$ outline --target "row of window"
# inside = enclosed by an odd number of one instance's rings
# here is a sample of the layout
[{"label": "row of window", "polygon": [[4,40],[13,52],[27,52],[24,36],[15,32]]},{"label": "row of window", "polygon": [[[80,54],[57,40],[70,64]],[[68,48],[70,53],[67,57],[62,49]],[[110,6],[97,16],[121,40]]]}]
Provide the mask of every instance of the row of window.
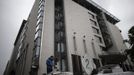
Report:
[{"label": "row of window", "polygon": [[55,40],[55,50],[54,48],[55,52],[55,57],[58,57],[60,60],[58,64],[60,65],[59,70],[62,71],[66,71],[67,69],[67,56],[66,52],[67,54],[66,50],[65,35],[65,31],[64,20],[63,7],[62,3],[63,5],[63,1],[61,0],[59,1],[55,1],[55,38],[54,36]]},{"label": "row of window", "polygon": [[93,13],[88,12],[90,18],[91,17],[93,19],[95,19],[95,15],[91,14]]},{"label": "row of window", "polygon": [[22,49],[23,45],[23,42],[26,36],[26,33],[25,35],[27,28],[26,24],[27,26],[27,23],[26,23],[22,30],[22,31],[19,38],[20,38],[19,44],[17,57],[16,60],[18,60],[21,54]]},{"label": "row of window", "polygon": [[[94,35],[96,42],[103,44],[101,43],[103,43],[102,38],[101,36],[100,38],[100,33],[101,33],[98,25],[97,24],[96,19],[95,21],[96,18],[94,17],[96,16],[88,12],[90,17],[90,22],[92,26],[93,33],[96,35]],[[100,46],[100,50],[103,51],[104,49],[104,47],[102,46]]]},{"label": "row of window", "polygon": [[92,27],[93,32],[96,34],[100,34],[100,32],[98,28]]},{"label": "row of window", "polygon": [[16,61],[16,65],[17,63],[16,68],[16,75],[24,75],[24,72],[26,63],[26,59],[28,47],[28,43],[27,46],[26,44],[24,48],[23,46],[23,52],[22,50],[20,57],[18,58],[20,59]]},{"label": "row of window", "polygon": [[34,46],[35,44],[33,51],[32,65],[32,68],[37,68],[38,66],[39,61],[38,63],[39,60],[40,50],[41,40],[42,30],[43,22],[44,8],[45,1],[44,0],[40,0],[39,5],[38,13],[37,18],[36,29],[34,41]]}]

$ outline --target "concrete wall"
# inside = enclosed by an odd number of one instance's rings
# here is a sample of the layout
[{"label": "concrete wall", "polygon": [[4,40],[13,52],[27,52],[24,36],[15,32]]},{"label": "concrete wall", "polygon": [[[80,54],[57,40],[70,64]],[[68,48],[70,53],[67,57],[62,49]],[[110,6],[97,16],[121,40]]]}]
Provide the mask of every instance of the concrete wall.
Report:
[{"label": "concrete wall", "polygon": [[43,25],[43,29],[42,33],[43,31],[42,35],[43,33],[42,37],[42,41],[40,55],[39,68],[38,75],[42,75],[42,74],[47,72],[46,67],[46,62],[47,58],[51,56],[52,55],[54,55],[54,0],[46,0],[45,3],[45,8],[44,12],[45,10]]},{"label": "concrete wall", "polygon": [[126,46],[124,42],[123,44],[123,38],[119,29],[116,25],[114,25],[107,21],[108,28],[110,32],[112,39],[113,43],[113,47],[108,51],[111,52],[122,52],[126,49],[128,48]]},{"label": "concrete wall", "polygon": [[[66,29],[67,43],[68,53],[69,69],[70,71],[74,71],[72,69],[72,61],[71,54],[81,55],[82,56],[86,54],[90,56],[92,58],[96,57],[92,48],[93,48],[92,46],[92,42],[94,42],[95,48],[96,51],[94,52],[98,52],[95,54],[99,55],[97,54],[101,54],[101,52],[99,46],[100,45],[105,46],[104,44],[100,44],[95,41],[93,30],[92,32],[92,26],[89,19],[91,18],[88,13],[89,12],[95,15],[95,14],[86,9],[75,2],[71,0],[64,0],[65,12],[65,17]],[[75,35],[76,39],[77,50],[75,53],[73,38]],[[83,40],[84,39],[86,43],[87,53],[85,53],[84,49]],[[100,37],[102,37],[101,34]],[[75,32],[76,34],[73,33]],[[84,37],[85,35],[85,39]],[[92,40],[93,38],[94,40]]]},{"label": "concrete wall", "polygon": [[30,13],[28,18],[28,22],[27,26],[28,28],[26,33],[26,37],[25,44],[28,44],[29,45],[27,51],[26,60],[26,62],[25,65],[26,63],[24,71],[24,75],[29,75],[29,73],[31,70],[32,58],[34,46],[34,41],[36,26],[37,18],[38,4],[38,2],[40,1],[36,0],[34,5]]},{"label": "concrete wall", "polygon": [[[72,71],[72,61],[71,54],[75,54],[77,55],[84,56],[86,54],[90,56],[92,58],[98,58],[98,54],[102,54],[100,47],[101,46],[105,47],[104,43],[103,38],[102,40],[103,42],[102,44],[96,42],[96,40],[94,36],[96,34],[94,34],[92,29],[93,25],[91,25],[91,23],[89,19],[91,19],[91,15],[90,17],[88,13],[89,12],[95,15],[96,15],[78,4],[71,0],[64,0],[65,19],[66,34],[67,46],[68,53],[69,71],[73,72]],[[43,75],[41,74],[46,73],[46,62],[47,58],[54,54],[54,0],[46,0],[45,3],[45,11],[44,15],[42,39],[40,55],[39,66],[38,75]],[[112,39],[114,44],[112,48],[110,48],[109,52],[114,52],[121,51],[121,49],[124,49],[123,43],[122,39],[123,40],[119,30],[117,27],[108,22],[107,21],[108,28],[111,33]],[[74,36],[76,37],[76,41],[77,51],[74,50],[74,42],[73,38]],[[87,53],[85,53],[83,41],[84,39],[86,43]],[[94,43],[94,45],[95,49],[93,49],[92,43]],[[99,35],[102,39],[102,37],[100,32],[100,35]],[[28,62],[30,63],[30,59]],[[96,18],[95,21],[97,22]],[[36,20],[31,20],[34,21]],[[114,41],[117,40],[119,41]],[[35,18],[34,16],[33,18]],[[34,31],[33,29],[32,31]],[[98,27],[99,29],[99,26]],[[77,34],[74,34],[75,33]],[[32,50],[32,47],[31,48]]]}]

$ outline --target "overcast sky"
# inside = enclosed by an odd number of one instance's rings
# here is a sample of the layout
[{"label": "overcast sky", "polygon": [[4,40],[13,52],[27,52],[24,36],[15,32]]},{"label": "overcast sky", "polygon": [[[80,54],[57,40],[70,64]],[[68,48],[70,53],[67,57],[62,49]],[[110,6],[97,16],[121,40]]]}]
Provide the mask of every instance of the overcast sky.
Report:
[{"label": "overcast sky", "polygon": [[[12,49],[13,51],[13,47],[14,39],[15,41],[19,29],[22,21],[23,19],[27,19],[28,15],[29,14],[33,4],[34,0],[0,0],[0,37],[1,35],[0,40],[0,75],[2,75],[3,72],[5,68],[6,64],[9,59],[11,55]],[[117,23],[118,28],[122,30],[122,34],[125,39],[129,38],[127,36],[128,29],[130,29],[134,24],[134,0],[92,0],[94,1],[101,6],[114,15],[121,20],[118,24]]]}]

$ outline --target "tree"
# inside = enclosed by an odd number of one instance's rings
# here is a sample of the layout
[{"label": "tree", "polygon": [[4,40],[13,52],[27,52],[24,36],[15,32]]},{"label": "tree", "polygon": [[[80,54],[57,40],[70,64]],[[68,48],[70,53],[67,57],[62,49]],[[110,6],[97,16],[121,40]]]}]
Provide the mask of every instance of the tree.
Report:
[{"label": "tree", "polygon": [[132,62],[134,62],[134,26],[132,26],[129,30],[128,32],[129,42],[131,46],[131,47],[127,52],[127,53],[130,57]]},{"label": "tree", "polygon": [[134,26],[133,26],[129,29],[128,33],[130,45],[134,45]]}]

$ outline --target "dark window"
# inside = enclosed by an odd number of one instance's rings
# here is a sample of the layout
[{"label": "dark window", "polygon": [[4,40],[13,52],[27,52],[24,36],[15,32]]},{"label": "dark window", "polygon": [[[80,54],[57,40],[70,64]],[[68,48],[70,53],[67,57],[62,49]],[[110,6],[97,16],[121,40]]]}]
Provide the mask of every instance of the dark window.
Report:
[{"label": "dark window", "polygon": [[95,35],[95,38],[96,42],[101,43],[102,43],[102,38],[98,36]]},{"label": "dark window", "polygon": [[90,21],[91,25],[96,26],[97,26],[97,23],[94,21],[90,19]]},{"label": "dark window", "polygon": [[98,29],[94,27],[92,27],[94,33],[99,34],[100,34],[99,29]]},{"label": "dark window", "polygon": [[100,46],[100,50],[103,51],[105,51],[105,47]]},{"label": "dark window", "polygon": [[93,19],[95,19],[95,16],[89,12],[88,11],[89,16]]}]

